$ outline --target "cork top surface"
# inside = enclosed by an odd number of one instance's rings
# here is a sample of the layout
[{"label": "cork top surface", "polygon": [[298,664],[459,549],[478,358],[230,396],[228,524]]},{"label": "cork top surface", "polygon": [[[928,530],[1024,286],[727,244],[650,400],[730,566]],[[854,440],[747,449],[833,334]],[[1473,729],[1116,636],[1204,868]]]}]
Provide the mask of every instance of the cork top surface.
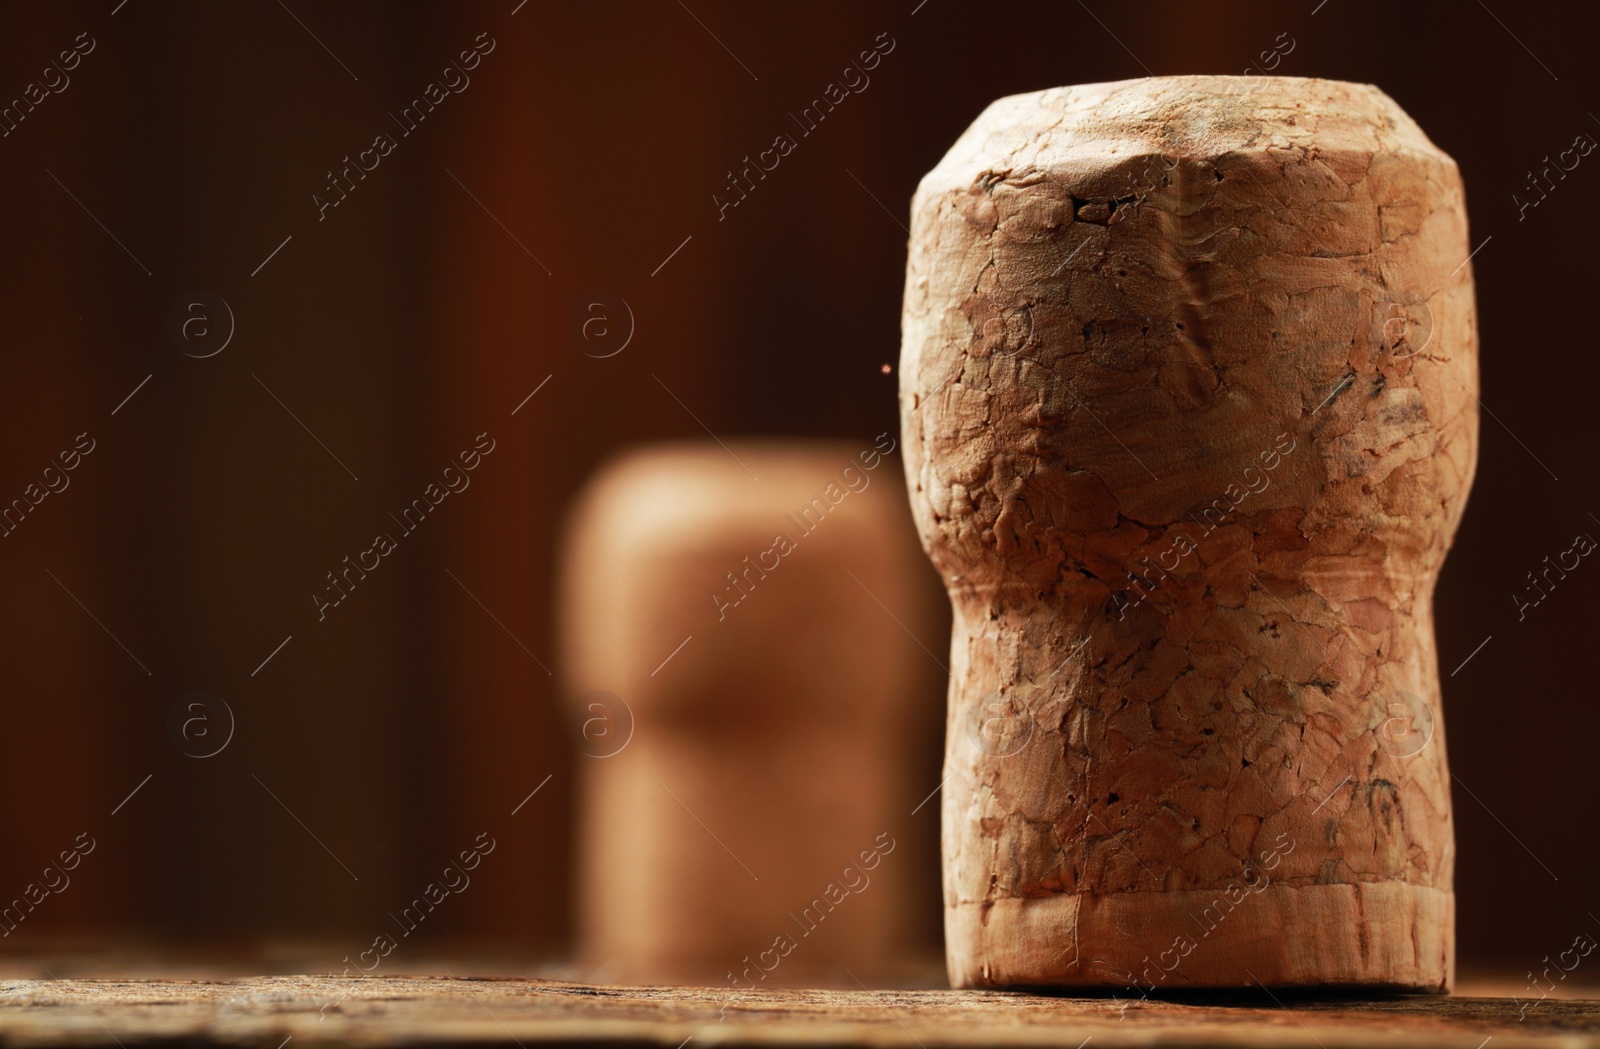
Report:
[{"label": "cork top surface", "polygon": [[[1381,480],[1403,463],[1430,459],[1443,448],[1432,435],[1463,422],[1475,379],[1476,340],[1462,186],[1457,168],[1392,101],[1372,86],[1314,79],[1210,77],[1157,78],[1062,88],[1002,99],[990,106],[923,181],[915,198],[903,324],[901,391],[909,465],[919,467],[922,439],[951,442],[949,468],[968,490],[1008,450],[1037,449],[1046,472],[1060,471],[1105,485],[1105,498],[1070,500],[1153,525],[1186,520],[1201,492],[1225,489],[1233,466],[1298,435],[1331,442],[1325,453],[1294,458],[1258,509],[1308,505],[1341,479]],[[1339,401],[1359,381],[1365,395]],[[945,487],[924,476],[924,491]]]},{"label": "cork top surface", "polygon": [[[833,487],[836,492],[863,492],[882,476],[899,484],[894,468],[885,471],[870,441],[857,446],[845,441],[790,441],[732,440],[725,443],[694,441],[648,445],[623,453],[599,471],[575,513],[585,528],[605,533],[618,551],[627,550],[633,556],[650,556],[662,546],[719,545],[729,532],[741,536],[757,525],[764,533],[782,522],[782,512],[805,506],[810,498]],[[898,503],[872,499],[853,510],[900,508]]]},{"label": "cork top surface", "polygon": [[1029,171],[1081,171],[1155,154],[1210,160],[1234,152],[1314,149],[1324,153],[1417,153],[1454,165],[1391,98],[1373,85],[1311,78],[1219,76],[1158,77],[1061,87],[1001,98],[990,105],[920,184],[922,194],[964,187],[988,171],[1002,178]]}]

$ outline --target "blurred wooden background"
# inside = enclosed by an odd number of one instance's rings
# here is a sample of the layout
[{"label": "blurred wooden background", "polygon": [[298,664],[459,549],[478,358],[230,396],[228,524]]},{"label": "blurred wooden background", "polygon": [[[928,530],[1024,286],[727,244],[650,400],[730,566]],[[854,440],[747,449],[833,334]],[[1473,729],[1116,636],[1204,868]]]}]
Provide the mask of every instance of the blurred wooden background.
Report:
[{"label": "blurred wooden background", "polygon": [[[1585,8],[1575,3],[1389,5],[1368,0],[1023,4],[992,11],[942,0],[863,4],[611,3],[442,4],[102,1],[10,6],[0,36],[0,103],[23,95],[82,33],[94,46],[0,141],[0,500],[16,498],[82,432],[96,448],[0,545],[1,789],[0,900],[10,900],[84,830],[97,848],[0,948],[68,932],[154,934],[186,943],[304,935],[344,937],[355,951],[482,830],[500,845],[428,934],[559,957],[567,944],[572,743],[547,666],[554,660],[554,542],[572,492],[606,454],[646,439],[716,435],[788,434],[862,439],[892,428],[906,204],[916,182],[990,99],[1043,86],[1181,72],[1268,72],[1372,81],[1394,96],[1464,169],[1477,254],[1486,413],[1477,486],[1437,599],[1457,816],[1461,962],[1523,971],[1590,924],[1597,844],[1581,823],[1600,713],[1586,664],[1600,571],[1584,564],[1520,620],[1511,596],[1578,532],[1600,533],[1588,403],[1598,375],[1588,308],[1600,159],[1583,161],[1518,218],[1528,173],[1600,126]],[[482,432],[497,443],[461,491],[320,622],[311,595]],[[757,154],[883,33],[895,44],[854,93],[719,220],[729,172]],[[181,755],[168,737],[168,709],[192,689],[225,696],[238,722],[228,749],[206,761]],[[225,298],[237,322],[227,349],[203,360],[181,354],[168,335],[168,308],[192,291]],[[572,310],[594,292],[625,298],[638,327],[625,352],[596,359],[570,334]],[[393,118],[480,38],[494,41],[463,86],[407,136]],[[320,219],[313,194],[382,132],[397,145]],[[931,903],[936,805],[904,828],[921,839]]]}]

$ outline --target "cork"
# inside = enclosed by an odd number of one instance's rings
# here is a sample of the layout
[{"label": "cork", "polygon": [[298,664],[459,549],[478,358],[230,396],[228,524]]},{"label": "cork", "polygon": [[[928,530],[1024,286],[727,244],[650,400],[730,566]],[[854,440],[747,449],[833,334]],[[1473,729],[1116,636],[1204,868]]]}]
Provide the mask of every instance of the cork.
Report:
[{"label": "cork", "polygon": [[947,966],[954,987],[1099,986],[1130,997],[1191,988],[1337,986],[1447,992],[1454,976],[1453,834],[1432,609],[1435,581],[1462,514],[1477,455],[1476,330],[1462,185],[1455,165],[1394,102],[1372,86],[1310,79],[1182,76],[1060,88],[995,101],[917,188],[904,302],[900,394],[906,475],[921,542],[944,580],[954,610],[942,827]]},{"label": "cork", "polygon": [[814,982],[847,968],[863,980],[903,964],[913,883],[930,875],[909,865],[905,814],[934,784],[908,780],[921,730],[939,704],[921,664],[930,658],[907,632],[923,629],[931,599],[938,600],[911,522],[893,433],[856,442],[758,441],[656,445],[633,451],[603,468],[578,500],[567,531],[562,590],[563,678],[579,750],[578,957],[597,978],[624,982],[707,983],[740,991]]}]

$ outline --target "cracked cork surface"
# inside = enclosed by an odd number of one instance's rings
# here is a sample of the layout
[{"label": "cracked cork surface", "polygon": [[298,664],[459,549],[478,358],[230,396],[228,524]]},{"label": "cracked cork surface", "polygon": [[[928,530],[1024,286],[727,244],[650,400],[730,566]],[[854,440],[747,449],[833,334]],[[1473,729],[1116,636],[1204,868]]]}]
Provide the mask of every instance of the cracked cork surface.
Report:
[{"label": "cracked cork surface", "polygon": [[915,520],[954,605],[943,818],[947,954],[953,986],[1102,985],[1140,990],[1243,985],[1348,985],[1446,991],[1453,977],[1453,840],[1431,604],[1435,581],[1465,504],[1476,458],[1476,331],[1462,186],[1456,167],[1389,98],[1372,86],[1294,78],[1169,77],[1050,90],[996,101],[923,180],[915,196],[904,309],[900,399],[906,468]]}]

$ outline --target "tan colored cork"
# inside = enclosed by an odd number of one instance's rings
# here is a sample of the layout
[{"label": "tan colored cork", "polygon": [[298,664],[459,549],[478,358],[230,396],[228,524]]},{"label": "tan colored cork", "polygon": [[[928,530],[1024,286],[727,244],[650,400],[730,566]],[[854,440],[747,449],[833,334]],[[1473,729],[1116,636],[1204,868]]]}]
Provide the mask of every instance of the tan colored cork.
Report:
[{"label": "tan colored cork", "polygon": [[624,982],[702,982],[744,991],[813,981],[844,966],[865,979],[897,964],[906,936],[908,887],[924,873],[909,866],[905,815],[931,785],[908,781],[909,721],[930,715],[923,652],[905,632],[926,622],[928,580],[909,516],[892,434],[873,442],[708,442],[648,447],[613,462],[588,485],[572,516],[566,544],[562,607],[565,688],[577,728],[581,782],[577,873],[579,953],[597,977]]},{"label": "tan colored cork", "polygon": [[903,321],[901,405],[905,460],[916,523],[954,605],[943,822],[947,960],[955,987],[1035,985],[1124,987],[1130,995],[1191,987],[1364,985],[1442,992],[1453,982],[1453,840],[1431,604],[1436,578],[1462,512],[1476,461],[1476,332],[1462,187],[1456,167],[1388,97],[1369,85],[1286,78],[1171,77],[1049,90],[994,102],[922,182],[915,197]]}]

